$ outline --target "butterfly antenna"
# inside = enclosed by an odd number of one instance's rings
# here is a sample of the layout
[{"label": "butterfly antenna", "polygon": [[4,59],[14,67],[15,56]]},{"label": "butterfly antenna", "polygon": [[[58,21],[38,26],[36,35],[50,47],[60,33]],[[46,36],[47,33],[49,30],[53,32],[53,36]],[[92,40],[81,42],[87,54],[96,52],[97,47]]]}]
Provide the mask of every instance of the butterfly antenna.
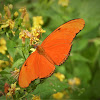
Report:
[{"label": "butterfly antenna", "polygon": [[24,46],[16,46],[13,48],[17,48],[22,47]]},{"label": "butterfly antenna", "polygon": [[[18,48],[23,47],[25,46],[16,46],[13,48]],[[27,45],[26,47],[28,47]]]}]

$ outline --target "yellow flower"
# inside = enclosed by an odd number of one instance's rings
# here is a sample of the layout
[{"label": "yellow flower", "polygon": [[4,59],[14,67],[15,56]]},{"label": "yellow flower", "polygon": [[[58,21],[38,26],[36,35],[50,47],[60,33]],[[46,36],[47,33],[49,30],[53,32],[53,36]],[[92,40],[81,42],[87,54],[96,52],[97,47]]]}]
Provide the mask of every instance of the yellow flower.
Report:
[{"label": "yellow flower", "polygon": [[5,6],[4,4],[4,10],[7,11],[8,10],[8,6]]},{"label": "yellow flower", "polygon": [[[40,16],[36,16],[38,17],[33,17],[34,22],[33,25],[35,25],[31,28],[31,32],[30,32],[27,30],[21,30],[21,32],[19,34],[19,38],[23,39],[22,40],[22,43],[25,44],[25,40],[26,38],[30,38],[30,45],[36,44],[41,41],[39,39],[40,35],[42,35],[42,33],[46,32],[46,31],[42,29],[40,25],[44,24],[43,23],[42,17]],[[29,16],[26,10],[24,8],[19,10],[21,12],[25,12],[24,18],[23,19],[23,23],[22,23],[26,28],[30,28],[25,26],[28,26],[25,24],[28,24],[29,20]]]},{"label": "yellow flower", "polygon": [[35,16],[37,17],[33,17],[33,26],[35,27],[36,26],[37,27],[41,25],[43,25],[43,21],[42,16]]},{"label": "yellow flower", "polygon": [[24,22],[28,22],[29,20],[29,15],[27,11],[26,13],[23,20]]},{"label": "yellow flower", "polygon": [[[41,41],[38,39],[38,38],[33,36],[33,37],[30,38],[30,45],[37,44]],[[35,42],[35,43],[34,44],[34,42]]]},{"label": "yellow flower", "polygon": [[[9,58],[10,61],[3,61],[3,60],[0,60],[0,69],[2,71],[2,68],[6,67],[7,66],[10,65],[11,66],[13,61],[13,58],[10,55],[7,55],[8,58]],[[10,61],[12,61],[10,62]]]},{"label": "yellow flower", "polygon": [[11,84],[11,89],[12,89],[16,91],[16,90],[20,90],[20,88],[16,88],[16,82],[13,84]]},{"label": "yellow flower", "polygon": [[[6,42],[4,38],[1,38],[0,41],[0,53],[5,54],[7,49],[6,44]],[[2,70],[2,68],[7,66],[11,63],[7,61],[0,60],[0,70]],[[9,61],[13,62],[13,58],[12,57],[8,55],[7,57],[11,60]]]},{"label": "yellow flower", "polygon": [[14,14],[14,17],[18,17],[18,13],[17,10]]},{"label": "yellow flower", "polygon": [[15,70],[11,72],[12,75],[10,76],[12,76],[16,79],[18,79],[19,74],[20,70],[16,68],[15,69]]},{"label": "yellow flower", "polygon": [[4,38],[1,38],[0,41],[0,53],[5,54],[7,49],[6,44],[6,42]]},{"label": "yellow flower", "polygon": [[22,24],[26,29],[30,29],[31,25],[30,24],[29,15],[27,11],[25,15],[26,16],[24,16]]},{"label": "yellow flower", "polygon": [[10,25],[6,23],[6,24],[1,25],[0,29],[5,28],[6,28]]},{"label": "yellow flower", "polygon": [[75,82],[76,85],[80,85],[81,82],[79,78],[76,77],[74,78]]},{"label": "yellow flower", "polygon": [[29,38],[32,36],[32,32],[31,34],[28,30],[21,30],[21,33],[20,31],[19,36],[20,40],[22,37]]},{"label": "yellow flower", "polygon": [[16,23],[12,20],[10,18],[7,22],[9,25],[10,29],[13,29],[15,24]]},{"label": "yellow flower", "polygon": [[40,27],[42,26],[37,26],[39,27],[32,27],[32,31],[31,31],[34,37],[35,36],[36,37],[43,33],[47,32]]},{"label": "yellow flower", "polygon": [[22,43],[24,44],[25,42],[25,38],[31,38],[32,37],[32,33],[31,33],[27,30],[21,30],[21,32],[19,34],[19,38],[22,39]]},{"label": "yellow flower", "polygon": [[59,0],[58,3],[60,5],[64,6],[68,6],[69,2],[69,0]]},{"label": "yellow flower", "polygon": [[40,100],[40,96],[37,96],[33,95],[32,100]]},{"label": "yellow flower", "polygon": [[11,88],[8,89],[8,90],[7,96],[11,96],[16,93],[14,92],[21,89],[20,88],[16,88],[16,82],[13,84],[11,84]]},{"label": "yellow flower", "polygon": [[0,60],[0,71],[2,71],[2,67],[3,68],[9,65],[9,62],[7,61]]},{"label": "yellow flower", "polygon": [[31,31],[30,33],[28,30],[21,30],[21,32],[19,34],[19,38],[22,39],[22,43],[24,44],[25,42],[25,38],[30,38],[30,45],[32,45],[34,41],[35,42],[39,41],[38,37],[39,35],[39,33],[33,32]]},{"label": "yellow flower", "polygon": [[41,34],[42,37],[42,33],[43,33],[47,32],[41,28],[41,24],[42,26],[44,22],[43,21],[42,16],[35,16],[37,17],[33,17],[33,26],[31,30],[31,31],[33,35],[36,39],[35,40],[37,39],[38,42],[39,39],[37,38],[39,38]]},{"label": "yellow flower", "polygon": [[31,48],[30,51],[32,51],[32,53],[36,51],[36,49],[35,48]]},{"label": "yellow flower", "polygon": [[65,78],[66,77],[62,74],[58,72],[56,73],[54,73],[55,78],[56,77],[61,81],[63,81]]},{"label": "yellow flower", "polygon": [[0,71],[2,71],[2,68],[0,68]]},{"label": "yellow flower", "polygon": [[11,18],[11,13],[9,7],[4,5],[4,9],[6,13],[5,16],[6,19]]},{"label": "yellow flower", "polygon": [[42,26],[44,22],[43,21],[42,16],[36,16],[38,17],[33,17],[33,23],[32,32],[34,35],[34,37],[36,33],[37,34],[38,32],[38,34],[47,32],[41,28],[41,24]]},{"label": "yellow flower", "polygon": [[13,58],[9,55],[7,55],[7,56],[11,62],[13,62]]},{"label": "yellow flower", "polygon": [[7,6],[11,9],[14,7],[12,6],[14,5],[10,4]]},{"label": "yellow flower", "polygon": [[15,36],[15,31],[11,30],[13,35]]},{"label": "yellow flower", "polygon": [[18,10],[21,12],[21,18],[25,18],[23,17],[25,16],[27,11],[25,7],[22,8]]},{"label": "yellow flower", "polygon": [[5,61],[1,60],[0,61],[0,71],[2,71],[2,68]]},{"label": "yellow flower", "polygon": [[53,93],[53,98],[56,99],[62,99],[64,95],[62,92],[58,92],[54,94]]},{"label": "yellow flower", "polygon": [[80,85],[81,82],[79,78],[75,77],[73,79],[69,79],[68,82],[68,84],[73,86],[74,85]]},{"label": "yellow flower", "polygon": [[1,28],[3,28],[10,27],[8,28],[13,29],[15,24],[15,22],[13,20],[9,19],[2,25],[1,24]]}]

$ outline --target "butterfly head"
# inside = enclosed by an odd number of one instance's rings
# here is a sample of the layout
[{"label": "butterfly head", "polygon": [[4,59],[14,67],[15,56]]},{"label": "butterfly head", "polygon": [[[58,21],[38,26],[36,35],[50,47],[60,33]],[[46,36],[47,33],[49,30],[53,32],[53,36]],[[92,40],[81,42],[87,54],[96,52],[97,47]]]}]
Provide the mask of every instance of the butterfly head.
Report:
[{"label": "butterfly head", "polygon": [[35,50],[39,44],[35,44],[33,45],[32,45]]}]

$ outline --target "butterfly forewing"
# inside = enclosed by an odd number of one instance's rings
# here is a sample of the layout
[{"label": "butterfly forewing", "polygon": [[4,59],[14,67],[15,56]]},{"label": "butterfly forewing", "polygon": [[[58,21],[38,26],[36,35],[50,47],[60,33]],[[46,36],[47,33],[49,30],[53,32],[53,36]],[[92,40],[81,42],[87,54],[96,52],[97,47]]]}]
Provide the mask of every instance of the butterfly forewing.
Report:
[{"label": "butterfly forewing", "polygon": [[65,59],[68,57],[71,47],[73,39],[79,31],[83,29],[85,23],[83,19],[74,19],[76,20],[72,20],[64,24],[59,27],[54,31],[45,39],[41,45],[42,45],[45,51],[50,58],[54,61],[56,65],[60,65],[64,60]]}]

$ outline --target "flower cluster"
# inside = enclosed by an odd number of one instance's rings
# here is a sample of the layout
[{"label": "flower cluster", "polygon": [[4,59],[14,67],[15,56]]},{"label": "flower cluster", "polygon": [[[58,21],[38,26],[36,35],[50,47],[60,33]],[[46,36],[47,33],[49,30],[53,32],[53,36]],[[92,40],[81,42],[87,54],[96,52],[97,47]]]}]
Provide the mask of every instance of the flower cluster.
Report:
[{"label": "flower cluster", "polygon": [[23,19],[25,16],[27,12],[26,8],[24,7],[22,8],[19,9],[19,10],[21,13],[21,18]]},{"label": "flower cluster", "polygon": [[45,33],[45,29],[44,31],[41,26],[43,23],[42,17],[40,16],[36,16],[38,17],[33,17],[33,25],[31,29],[31,31],[26,30],[28,29],[24,30],[21,30],[20,34],[19,32],[19,38],[23,39],[22,40],[23,45],[25,43],[25,39],[28,38],[30,39],[30,45],[37,44],[38,44],[39,40],[40,42],[39,38],[41,34],[42,36],[42,33]]},{"label": "flower cluster", "polygon": [[61,82],[65,79],[65,76],[59,72],[55,73],[54,72],[54,76],[58,78]]},{"label": "flower cluster", "polygon": [[[2,71],[2,68],[6,68],[5,67],[12,64],[13,60],[13,58],[9,55],[7,55],[7,59],[8,57],[9,61],[0,60],[0,71]],[[4,55],[6,54],[7,49],[6,44],[6,40],[4,38],[0,38],[0,53]]]},{"label": "flower cluster", "polygon": [[68,84],[72,86],[76,85],[80,85],[81,82],[79,78],[75,77],[72,79],[68,79]]},{"label": "flower cluster", "polygon": [[[71,94],[74,89],[75,91],[75,89],[80,91],[77,86],[79,86],[81,83],[80,79],[77,77],[75,77],[71,79],[68,79],[68,84],[70,85],[68,89]],[[66,92],[68,91],[61,91],[63,92],[58,92],[52,95],[54,99],[61,99],[66,98],[66,99],[70,98],[69,93]],[[65,76],[59,72],[55,73],[54,72],[54,76],[58,78],[62,83],[65,78]],[[67,86],[67,83],[66,84]]]},{"label": "flower cluster", "polygon": [[[18,13],[16,10],[13,14],[13,17],[10,16],[12,16],[12,12],[11,11],[13,7],[12,5],[7,5],[9,6],[4,6],[5,14],[3,17],[1,13],[0,16],[0,30],[3,30],[4,32],[7,31],[7,36],[11,38],[10,36],[11,36],[10,34],[12,33],[14,37],[16,35],[16,31],[18,30],[20,31],[19,34],[19,38],[22,39],[22,44],[25,44],[25,39],[28,38],[30,39],[30,45],[37,44],[41,41],[39,39],[43,32],[44,34],[45,32],[46,31],[42,29],[42,26],[44,22],[43,21],[42,16],[39,16],[33,17],[33,24],[31,27],[30,18],[29,20],[29,15],[26,8],[24,7],[20,9],[19,10],[19,13]],[[19,17],[20,14],[19,14],[20,13],[21,13],[21,17],[20,15]]]},{"label": "flower cluster", "polygon": [[9,97],[15,94],[15,91],[20,90],[20,88],[16,88],[16,81],[13,85],[12,83],[10,88],[8,88],[8,94],[7,92],[6,96]]},{"label": "flower cluster", "polygon": [[[2,17],[1,13],[0,15],[1,15],[0,19],[1,21],[0,25],[1,23],[1,25],[0,29],[4,29],[8,28],[12,30],[14,28],[15,22],[15,21],[11,19],[11,11],[13,7],[11,4],[7,6],[4,6],[5,15]],[[4,20],[3,21],[3,19],[4,19]]]},{"label": "flower cluster", "polygon": [[37,96],[33,95],[32,100],[40,100],[40,96]]},{"label": "flower cluster", "polygon": [[53,98],[58,99],[62,99],[64,95],[62,92],[58,92],[54,94],[53,93]]},{"label": "flower cluster", "polygon": [[58,92],[52,95],[53,98],[59,100],[65,100],[69,99],[69,93],[68,92],[64,90],[65,91]]},{"label": "flower cluster", "polygon": [[6,42],[4,38],[0,38],[0,53],[5,54],[7,49],[6,44]]},{"label": "flower cluster", "polygon": [[[4,38],[0,38],[0,53],[5,54],[7,49],[6,44],[6,42]],[[0,60],[0,70],[1,72],[2,68],[6,66],[7,64],[8,66],[8,62],[3,60]]]},{"label": "flower cluster", "polygon": [[4,28],[10,27],[8,28],[12,29],[14,28],[14,21],[12,19],[8,19],[5,23],[4,22],[2,26],[1,24],[1,29]]}]

